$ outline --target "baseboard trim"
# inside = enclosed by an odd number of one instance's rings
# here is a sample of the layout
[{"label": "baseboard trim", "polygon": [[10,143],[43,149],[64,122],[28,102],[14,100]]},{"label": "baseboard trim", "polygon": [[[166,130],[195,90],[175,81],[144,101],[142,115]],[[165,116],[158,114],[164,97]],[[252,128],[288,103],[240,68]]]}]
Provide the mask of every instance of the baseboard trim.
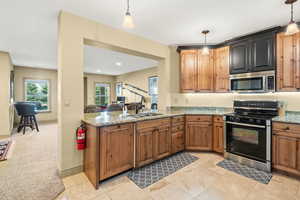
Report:
[{"label": "baseboard trim", "polygon": [[61,178],[62,178],[73,175],[77,174],[81,172],[83,172],[83,165],[81,165],[73,168],[62,170],[59,171],[59,174]]}]

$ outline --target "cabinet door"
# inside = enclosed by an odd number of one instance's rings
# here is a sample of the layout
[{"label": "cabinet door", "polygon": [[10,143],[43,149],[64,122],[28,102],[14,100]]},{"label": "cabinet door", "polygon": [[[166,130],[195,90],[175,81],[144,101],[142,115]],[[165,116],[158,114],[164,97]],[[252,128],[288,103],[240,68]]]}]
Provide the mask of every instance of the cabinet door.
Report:
[{"label": "cabinet door", "polygon": [[186,149],[191,150],[212,150],[212,126],[210,123],[200,122],[188,122],[186,128]]},{"label": "cabinet door", "polygon": [[155,129],[151,128],[150,129],[146,129],[140,130],[137,132],[137,144],[136,144],[137,166],[141,166],[149,163],[153,161],[154,161],[154,149],[155,139],[154,135]]},{"label": "cabinet door", "polygon": [[243,73],[248,72],[248,59],[249,61],[248,54],[248,42],[246,41],[240,41],[230,46],[230,74],[232,74]]},{"label": "cabinet door", "polygon": [[215,50],[214,59],[215,57],[214,67],[215,91],[218,92],[228,92],[229,88],[229,47],[224,47]]},{"label": "cabinet door", "polygon": [[100,179],[102,179],[115,175],[119,173],[127,170],[133,167],[134,155],[133,147],[134,149],[133,129],[132,125],[125,125],[118,128],[109,128],[105,129],[105,127],[101,133],[100,140],[101,147],[100,145]]},{"label": "cabinet door", "polygon": [[296,63],[295,56],[296,52],[295,39],[296,39],[295,35],[286,35],[283,33],[281,33],[277,35],[277,87],[278,91],[296,91]]},{"label": "cabinet door", "polygon": [[176,153],[180,151],[184,150],[184,132],[181,131],[181,132],[172,133],[172,153]]},{"label": "cabinet door", "polygon": [[299,89],[300,89],[300,33],[297,33],[295,40],[296,44],[296,56],[295,54],[296,60],[296,88]]},{"label": "cabinet door", "polygon": [[216,152],[223,153],[224,149],[224,124],[222,123],[214,123],[213,136],[213,150]]},{"label": "cabinet door", "polygon": [[260,36],[253,38],[250,43],[251,45],[251,57],[249,65],[251,67],[251,71],[253,72],[269,70],[274,70],[275,68],[275,64],[274,57],[275,59],[274,52],[275,52],[274,45],[274,35],[272,34],[267,34],[269,35]]},{"label": "cabinet door", "polygon": [[171,132],[169,127],[165,127],[167,128],[158,128],[155,132],[156,136],[156,140],[155,159],[160,159],[169,155],[170,155],[171,151]]},{"label": "cabinet door", "polygon": [[181,81],[181,89],[183,92],[186,91],[193,91],[196,89],[197,81],[197,50],[182,50],[181,53],[181,75],[180,73]]},{"label": "cabinet door", "polygon": [[277,135],[273,136],[273,161],[274,167],[283,170],[288,171],[292,171],[296,169],[297,167],[297,139],[295,138]]},{"label": "cabinet door", "polygon": [[214,62],[213,57],[214,59],[213,52],[215,51],[211,50],[210,49],[209,55],[203,55],[201,50],[198,50],[198,59],[197,78],[197,91],[208,92],[214,91],[213,90],[213,84],[214,80],[213,73],[213,64]]}]

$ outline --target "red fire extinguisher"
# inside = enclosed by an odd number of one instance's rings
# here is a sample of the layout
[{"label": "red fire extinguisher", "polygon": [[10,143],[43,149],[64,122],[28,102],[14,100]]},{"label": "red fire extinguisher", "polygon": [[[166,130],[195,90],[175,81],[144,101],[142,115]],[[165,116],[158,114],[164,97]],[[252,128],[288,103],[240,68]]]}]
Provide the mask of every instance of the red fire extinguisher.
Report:
[{"label": "red fire extinguisher", "polygon": [[76,136],[77,148],[78,150],[82,150],[85,149],[86,145],[86,129],[83,124],[82,126],[81,124],[81,126],[77,128],[76,132]]}]

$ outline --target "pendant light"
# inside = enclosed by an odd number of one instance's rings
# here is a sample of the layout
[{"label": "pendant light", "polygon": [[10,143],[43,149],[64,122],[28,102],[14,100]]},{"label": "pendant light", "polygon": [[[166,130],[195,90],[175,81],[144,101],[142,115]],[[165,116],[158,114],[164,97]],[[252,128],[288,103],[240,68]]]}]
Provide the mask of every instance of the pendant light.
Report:
[{"label": "pendant light", "polygon": [[130,0],[127,0],[127,8],[124,18],[123,23],[123,27],[126,28],[130,28],[128,29],[134,28],[133,18],[132,17],[130,12],[129,1]]},{"label": "pendant light", "polygon": [[209,32],[209,30],[204,30],[203,32],[202,30],[202,35],[203,33],[205,38],[204,47],[202,49],[202,54],[205,55],[209,55],[209,49],[207,45],[207,35]]},{"label": "pendant light", "polygon": [[286,33],[284,34],[288,35],[291,35],[299,32],[299,28],[297,24],[294,20],[293,17],[294,17],[293,14],[293,4],[298,0],[286,0],[285,3],[286,4],[290,4],[291,6],[291,18],[289,23],[286,29]]}]

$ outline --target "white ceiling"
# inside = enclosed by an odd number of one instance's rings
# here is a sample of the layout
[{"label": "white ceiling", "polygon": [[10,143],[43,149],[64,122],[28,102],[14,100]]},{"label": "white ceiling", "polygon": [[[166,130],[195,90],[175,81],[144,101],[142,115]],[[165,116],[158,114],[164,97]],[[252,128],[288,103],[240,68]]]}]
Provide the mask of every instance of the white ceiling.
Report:
[{"label": "white ceiling", "polygon": [[114,75],[118,75],[130,72],[144,69],[157,66],[158,62],[154,60],[136,56],[126,54],[106,49],[89,46],[85,46],[84,51],[84,58],[85,72],[92,73],[101,74]]},{"label": "white ceiling", "polygon": [[[212,31],[208,36],[208,43],[217,43],[228,39],[274,26],[288,24],[290,11],[288,6],[284,4],[284,0],[183,0],[130,0],[131,4],[131,10],[136,27],[131,30],[124,30],[165,44],[186,44],[203,43],[203,38],[200,33],[202,29],[208,29]],[[0,12],[0,50],[11,52],[13,63],[17,65],[48,68],[56,68],[57,64],[57,17],[60,10],[68,11],[78,15],[86,17],[117,28],[123,29],[121,25],[125,10],[126,4],[126,0],[7,0],[1,1]],[[300,21],[300,2],[295,3],[295,20]],[[93,66],[100,66],[101,63],[93,63]],[[90,60],[99,61],[98,57]],[[95,53],[90,53],[96,56],[99,55]]]}]

